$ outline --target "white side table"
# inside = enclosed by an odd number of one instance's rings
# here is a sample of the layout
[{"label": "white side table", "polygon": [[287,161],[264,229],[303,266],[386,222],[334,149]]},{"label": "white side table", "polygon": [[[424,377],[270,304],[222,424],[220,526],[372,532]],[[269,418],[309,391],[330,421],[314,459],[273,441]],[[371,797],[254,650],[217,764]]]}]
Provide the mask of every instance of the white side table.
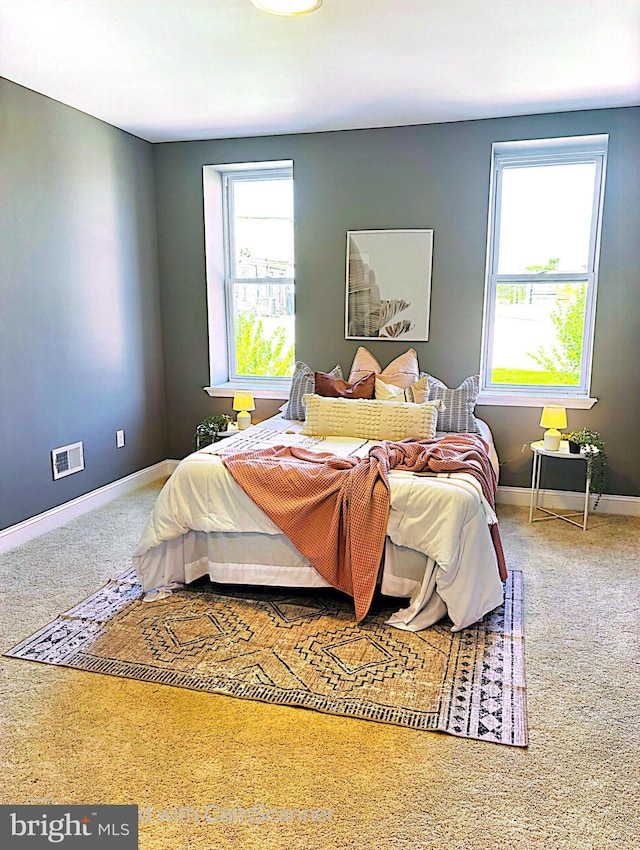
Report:
[{"label": "white side table", "polygon": [[[239,433],[237,427],[232,429],[228,429],[224,431],[217,432],[211,442],[206,444],[205,448],[209,445],[217,442],[225,438],[233,435]],[[196,438],[196,450],[200,450],[201,446],[202,439],[198,435]]]},{"label": "white side table", "polygon": [[[545,450],[543,440],[531,442],[529,447],[533,453],[533,461],[531,491],[529,523],[537,521],[552,519],[561,519],[586,531],[588,522],[590,490],[591,480],[587,472],[586,457],[584,453],[570,453],[567,440],[562,440],[558,451]],[[585,461],[586,482],[584,508],[582,512],[561,514],[540,506],[539,502],[540,496],[540,481],[542,461],[545,456],[565,461]],[[534,517],[534,511],[540,511],[546,515]],[[572,517],[582,517],[582,522],[577,521]]]}]

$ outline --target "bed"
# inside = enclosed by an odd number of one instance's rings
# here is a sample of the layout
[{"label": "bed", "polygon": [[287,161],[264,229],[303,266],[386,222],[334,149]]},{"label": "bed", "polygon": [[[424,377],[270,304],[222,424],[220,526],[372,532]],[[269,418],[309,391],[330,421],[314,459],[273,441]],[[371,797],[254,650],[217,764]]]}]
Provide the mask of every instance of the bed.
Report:
[{"label": "bed", "polygon": [[[256,585],[281,588],[327,588],[329,584],[237,483],[227,470],[222,458],[236,452],[275,446],[289,446],[351,458],[363,458],[379,441],[340,436],[306,436],[301,422],[279,415],[193,453],[182,460],[160,493],[132,558],[148,602],[165,597],[174,590],[204,576],[224,585]],[[454,632],[471,625],[503,602],[503,588],[491,527],[498,521],[476,478],[465,472],[421,475],[393,469],[389,476],[390,503],[377,589],[384,596],[397,598],[401,607],[388,619],[389,626],[415,631],[425,629],[448,615]],[[498,463],[489,426],[481,420],[477,421],[497,477]]]}]

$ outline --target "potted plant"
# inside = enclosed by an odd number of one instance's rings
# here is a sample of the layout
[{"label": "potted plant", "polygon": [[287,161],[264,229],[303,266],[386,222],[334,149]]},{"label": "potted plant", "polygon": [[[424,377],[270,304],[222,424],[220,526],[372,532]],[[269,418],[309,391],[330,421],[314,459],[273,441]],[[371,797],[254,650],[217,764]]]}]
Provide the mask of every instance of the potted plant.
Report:
[{"label": "potted plant", "polygon": [[231,420],[231,416],[227,414],[219,414],[204,419],[196,428],[193,440],[193,448],[196,450],[203,448],[218,440],[220,433],[226,431]]},{"label": "potted plant", "polygon": [[596,494],[596,500],[592,510],[596,511],[603,492],[605,483],[607,459],[605,444],[598,432],[585,428],[580,430],[572,431],[565,435],[569,445],[569,452],[574,453],[581,453],[585,456],[587,463],[587,475],[590,480],[590,492]]}]

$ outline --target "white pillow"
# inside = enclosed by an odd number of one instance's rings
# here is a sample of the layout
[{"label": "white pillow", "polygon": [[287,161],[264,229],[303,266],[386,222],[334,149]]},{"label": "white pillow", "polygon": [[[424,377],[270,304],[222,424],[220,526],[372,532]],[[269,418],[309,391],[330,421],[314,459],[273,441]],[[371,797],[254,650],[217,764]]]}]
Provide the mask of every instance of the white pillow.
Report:
[{"label": "white pillow", "polygon": [[357,350],[350,370],[349,383],[353,383],[371,372],[375,373],[384,381],[405,388],[420,379],[417,354],[415,350],[411,348],[397,357],[383,370],[376,358],[365,348],[361,346]]},{"label": "white pillow", "polygon": [[315,436],[335,436],[356,437],[368,440],[401,440],[405,438],[424,439],[434,439],[437,428],[438,410],[444,410],[444,404],[439,400],[420,404],[404,402],[359,399],[329,398],[307,393],[302,399],[306,409],[306,419],[301,434]]},{"label": "white pillow", "polygon": [[406,388],[404,388],[388,383],[376,376],[375,381],[375,398],[381,400],[390,400],[423,403],[428,399],[428,375],[425,373],[420,379]]}]

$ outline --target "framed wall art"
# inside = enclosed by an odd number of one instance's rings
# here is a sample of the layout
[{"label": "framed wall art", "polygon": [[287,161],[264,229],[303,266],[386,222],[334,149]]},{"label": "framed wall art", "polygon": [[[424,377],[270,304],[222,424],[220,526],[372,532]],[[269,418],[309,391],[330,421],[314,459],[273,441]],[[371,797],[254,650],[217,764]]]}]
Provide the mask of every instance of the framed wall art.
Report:
[{"label": "framed wall art", "polygon": [[369,339],[373,338],[412,341],[428,341],[433,244],[433,230],[426,229],[347,231],[345,321],[345,339]]}]

